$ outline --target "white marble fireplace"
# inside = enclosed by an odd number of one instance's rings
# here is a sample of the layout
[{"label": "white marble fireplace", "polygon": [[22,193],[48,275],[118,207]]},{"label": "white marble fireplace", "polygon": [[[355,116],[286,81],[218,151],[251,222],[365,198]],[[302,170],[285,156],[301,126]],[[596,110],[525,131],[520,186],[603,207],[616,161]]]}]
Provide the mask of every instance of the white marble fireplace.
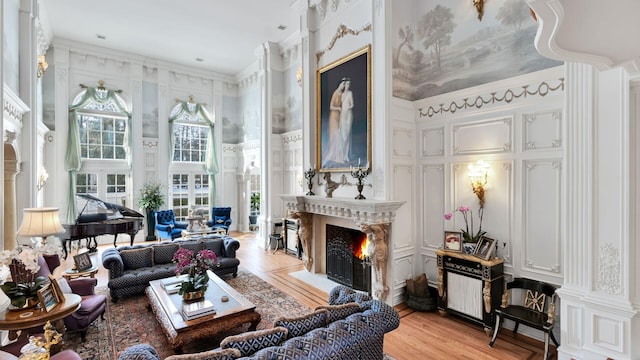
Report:
[{"label": "white marble fireplace", "polygon": [[285,203],[285,208],[289,217],[300,219],[300,236],[303,248],[303,261],[307,270],[313,273],[326,274],[326,225],[329,224],[347,228],[359,230],[367,234],[370,243],[369,248],[372,267],[372,292],[374,296],[390,304],[394,296],[389,296],[391,279],[393,279],[393,268],[387,264],[392,264],[393,254],[391,244],[393,240],[392,231],[396,211],[405,203],[400,201],[360,200],[344,198],[327,198],[316,196],[280,195]]}]

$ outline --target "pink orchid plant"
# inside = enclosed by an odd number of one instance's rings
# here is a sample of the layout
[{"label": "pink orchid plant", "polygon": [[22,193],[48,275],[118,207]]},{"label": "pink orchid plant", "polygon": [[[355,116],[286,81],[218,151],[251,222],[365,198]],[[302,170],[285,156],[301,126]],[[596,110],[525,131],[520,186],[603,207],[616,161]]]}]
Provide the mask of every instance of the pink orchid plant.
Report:
[{"label": "pink orchid plant", "polygon": [[[487,232],[482,230],[483,210],[482,205],[479,209],[479,218],[480,222],[478,232],[474,234],[473,218],[473,214],[468,206],[461,206],[453,211],[462,213],[465,223],[465,229],[460,229],[463,235],[463,242],[470,243],[477,243],[480,239]],[[444,215],[445,220],[448,220],[452,219],[454,214],[450,212]]]},{"label": "pink orchid plant", "polygon": [[181,295],[188,292],[205,291],[208,285],[209,278],[206,270],[219,266],[219,262],[215,252],[205,249],[195,253],[192,251],[181,247],[174,255],[173,260],[177,265],[175,271],[177,275],[185,273],[188,274],[188,279],[182,283],[179,293]]}]

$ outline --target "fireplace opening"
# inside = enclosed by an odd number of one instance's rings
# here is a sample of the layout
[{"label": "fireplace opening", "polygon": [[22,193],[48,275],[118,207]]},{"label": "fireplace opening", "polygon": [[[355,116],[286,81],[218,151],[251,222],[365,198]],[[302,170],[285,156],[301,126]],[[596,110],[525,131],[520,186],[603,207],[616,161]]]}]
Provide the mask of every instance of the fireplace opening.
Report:
[{"label": "fireplace opening", "polygon": [[326,227],[326,266],[327,278],[336,282],[354,289],[371,293],[371,264],[367,254],[368,240],[366,234],[361,231],[327,224]]}]

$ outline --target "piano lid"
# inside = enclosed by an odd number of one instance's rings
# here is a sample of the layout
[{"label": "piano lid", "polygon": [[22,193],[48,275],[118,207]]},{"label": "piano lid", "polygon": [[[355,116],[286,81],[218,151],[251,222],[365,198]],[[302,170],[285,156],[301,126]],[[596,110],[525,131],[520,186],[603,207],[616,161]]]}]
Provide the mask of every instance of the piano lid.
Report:
[{"label": "piano lid", "polygon": [[[87,204],[90,202],[92,202],[103,208],[115,213],[117,212],[120,216],[129,217],[143,217],[145,216],[136,211],[121,205],[106,202],[92,195],[87,193],[77,194],[75,195],[79,197],[88,200]],[[83,213],[86,208],[86,203],[85,206],[80,213],[76,222],[87,222],[82,220],[84,220]],[[89,221],[95,221],[94,219]]]}]

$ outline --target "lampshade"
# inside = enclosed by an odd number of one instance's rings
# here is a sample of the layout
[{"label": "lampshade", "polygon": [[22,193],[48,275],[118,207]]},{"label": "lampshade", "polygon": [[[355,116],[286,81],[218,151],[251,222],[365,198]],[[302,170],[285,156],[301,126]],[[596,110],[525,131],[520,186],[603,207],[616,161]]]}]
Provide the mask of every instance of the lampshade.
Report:
[{"label": "lampshade", "polygon": [[18,236],[37,237],[46,237],[50,235],[60,234],[65,232],[64,228],[61,224],[58,213],[59,208],[25,208],[23,211],[23,218],[22,223],[17,233]]}]

